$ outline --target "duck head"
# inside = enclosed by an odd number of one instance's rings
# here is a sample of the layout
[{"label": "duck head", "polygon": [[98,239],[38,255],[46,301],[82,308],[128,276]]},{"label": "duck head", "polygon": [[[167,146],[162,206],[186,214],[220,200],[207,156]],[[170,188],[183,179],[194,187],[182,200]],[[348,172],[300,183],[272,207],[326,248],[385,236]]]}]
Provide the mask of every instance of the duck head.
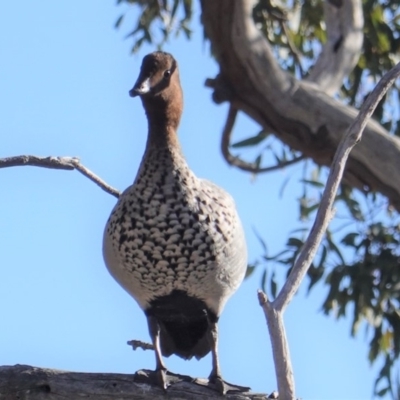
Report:
[{"label": "duck head", "polygon": [[183,97],[179,77],[177,62],[171,54],[164,52],[158,51],[146,55],[143,59],[139,76],[133,88],[128,92],[131,97],[140,96],[147,115],[150,130],[156,127],[171,127],[175,129],[178,127],[183,107]]}]

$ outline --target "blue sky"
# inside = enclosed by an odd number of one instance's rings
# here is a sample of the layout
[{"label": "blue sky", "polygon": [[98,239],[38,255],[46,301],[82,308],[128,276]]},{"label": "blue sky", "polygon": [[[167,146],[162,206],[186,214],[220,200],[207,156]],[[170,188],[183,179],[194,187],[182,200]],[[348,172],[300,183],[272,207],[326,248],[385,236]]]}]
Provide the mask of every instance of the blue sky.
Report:
[{"label": "blue sky", "polygon": [[[105,223],[116,200],[76,172],[50,170],[31,167],[1,169],[0,226],[0,296],[2,328],[0,332],[0,365],[24,364],[75,371],[132,373],[138,369],[155,367],[152,352],[132,351],[125,343],[131,339],[149,340],[145,318],[137,305],[113,280],[105,268],[101,251],[102,236]],[[78,156],[85,165],[121,191],[133,181],[144,149],[147,127],[140,101],[129,97],[128,92],[137,78],[142,56],[155,49],[146,46],[138,55],[130,55],[131,42],[123,39],[136,15],[131,11],[120,32],[113,29],[114,22],[124,9],[111,1],[24,1],[2,3],[0,15],[0,46],[2,53],[0,88],[0,157],[24,154],[43,156]],[[180,140],[189,164],[198,176],[205,177],[227,189],[234,197],[246,231],[250,263],[263,252],[253,230],[257,229],[273,254],[283,248],[290,230],[298,227],[298,204],[300,171],[292,168],[252,179],[249,175],[227,166],[220,155],[219,140],[227,110],[227,104],[219,106],[212,103],[210,90],[204,87],[205,79],[218,74],[218,65],[211,59],[208,44],[203,42],[199,16],[199,5],[195,2],[194,35],[190,42],[180,37],[164,47],[178,59],[185,100],[185,108],[180,130]],[[286,312],[285,319],[296,380],[297,395],[305,400],[370,399],[376,370],[368,366],[366,336],[361,333],[357,339],[349,338],[350,322],[324,317],[320,311],[324,293],[323,286],[307,296],[303,287]],[[276,386],[268,332],[256,295],[260,280],[261,269],[244,283],[228,304],[220,321],[220,356],[225,380],[252,387],[253,391],[272,392]],[[207,376],[211,369],[211,360],[208,356],[200,361],[184,361],[172,356],[166,362],[171,371],[197,376]],[[242,114],[234,130],[235,141],[255,134],[260,128]],[[291,176],[283,197],[278,196],[282,183]]]}]

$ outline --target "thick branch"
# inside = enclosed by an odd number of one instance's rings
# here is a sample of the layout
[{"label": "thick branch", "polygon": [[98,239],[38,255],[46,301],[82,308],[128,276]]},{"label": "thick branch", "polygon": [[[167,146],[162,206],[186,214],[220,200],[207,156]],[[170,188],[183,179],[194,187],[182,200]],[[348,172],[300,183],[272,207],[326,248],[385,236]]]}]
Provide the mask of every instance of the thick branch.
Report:
[{"label": "thick branch", "polygon": [[[201,0],[203,21],[206,33],[211,42],[213,52],[219,64],[222,77],[228,84],[231,90],[231,101],[236,108],[245,112],[265,129],[273,131],[277,137],[292,148],[313,159],[317,164],[329,166],[340,141],[357,114],[355,109],[342,104],[318,89],[317,85],[295,79],[280,68],[275,59],[270,46],[254,25],[252,17],[253,0],[232,0],[209,1]],[[364,191],[377,191],[386,196],[396,209],[400,209],[400,139],[392,136],[376,122],[370,121],[365,130],[362,142],[351,152],[344,175],[345,182]]]},{"label": "thick branch", "polygon": [[75,157],[39,157],[31,155],[22,155],[10,157],[0,159],[0,168],[19,166],[33,166],[54,169],[73,170],[75,169],[95,183],[106,192],[117,198],[120,196],[120,192],[116,189],[107,184],[107,183],[83,165],[81,164],[79,159]]},{"label": "thick branch", "polygon": [[344,80],[350,73],[356,65],[361,53],[363,41],[363,27],[364,23],[362,5],[362,0],[343,0],[337,1],[325,0],[324,5],[324,13],[327,37],[327,41],[324,46],[321,53],[307,78],[307,80],[318,84],[320,90],[324,91],[328,94],[333,95],[339,90],[342,85]]},{"label": "thick branch", "polygon": [[[0,367],[0,399],[9,400],[58,400],[88,398],[92,400],[108,400],[112,399],[125,400],[163,400],[167,399],[182,400],[221,400],[220,394],[206,387],[192,382],[192,378],[184,376],[176,375],[179,381],[168,388],[168,394],[158,387],[149,383],[146,371],[141,371],[133,375],[105,373],[80,373],[40,368],[22,365]],[[266,400],[267,396],[263,394],[249,394],[229,394],[223,397],[228,400]]]}]

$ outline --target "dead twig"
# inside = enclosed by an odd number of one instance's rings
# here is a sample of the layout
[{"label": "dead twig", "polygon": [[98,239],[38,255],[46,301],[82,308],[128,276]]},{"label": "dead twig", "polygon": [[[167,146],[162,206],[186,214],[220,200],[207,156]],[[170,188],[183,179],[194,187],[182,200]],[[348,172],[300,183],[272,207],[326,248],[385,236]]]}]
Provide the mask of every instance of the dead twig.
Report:
[{"label": "dead twig", "polygon": [[118,199],[121,193],[116,189],[109,185],[103,180],[79,162],[81,161],[76,157],[41,157],[30,155],[20,155],[4,158],[0,158],[0,168],[20,166],[33,166],[53,169],[72,170],[77,170],[105,191]]}]

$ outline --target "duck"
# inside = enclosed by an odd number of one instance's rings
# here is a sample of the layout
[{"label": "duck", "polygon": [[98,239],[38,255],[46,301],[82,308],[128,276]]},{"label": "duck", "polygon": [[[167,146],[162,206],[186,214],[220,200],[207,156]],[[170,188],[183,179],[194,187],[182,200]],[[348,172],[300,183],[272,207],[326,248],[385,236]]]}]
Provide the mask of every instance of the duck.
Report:
[{"label": "duck", "polygon": [[159,50],[144,56],[139,75],[128,95],[140,98],[147,118],[148,128],[146,148],[133,184],[126,189],[119,198],[109,217],[104,231],[103,254],[106,266],[112,276],[136,301],[145,314],[152,343],[155,351],[156,365],[155,371],[157,384],[165,390],[170,384],[163,358],[174,354],[188,360],[193,357],[200,359],[211,352],[212,358],[212,369],[208,380],[222,393],[226,393],[228,387],[222,377],[218,353],[218,321],[227,301],[243,281],[247,267],[247,247],[243,229],[233,198],[225,190],[205,179],[198,178],[190,168],[182,152],[177,133],[183,109],[183,97],[177,61],[171,54]]}]

